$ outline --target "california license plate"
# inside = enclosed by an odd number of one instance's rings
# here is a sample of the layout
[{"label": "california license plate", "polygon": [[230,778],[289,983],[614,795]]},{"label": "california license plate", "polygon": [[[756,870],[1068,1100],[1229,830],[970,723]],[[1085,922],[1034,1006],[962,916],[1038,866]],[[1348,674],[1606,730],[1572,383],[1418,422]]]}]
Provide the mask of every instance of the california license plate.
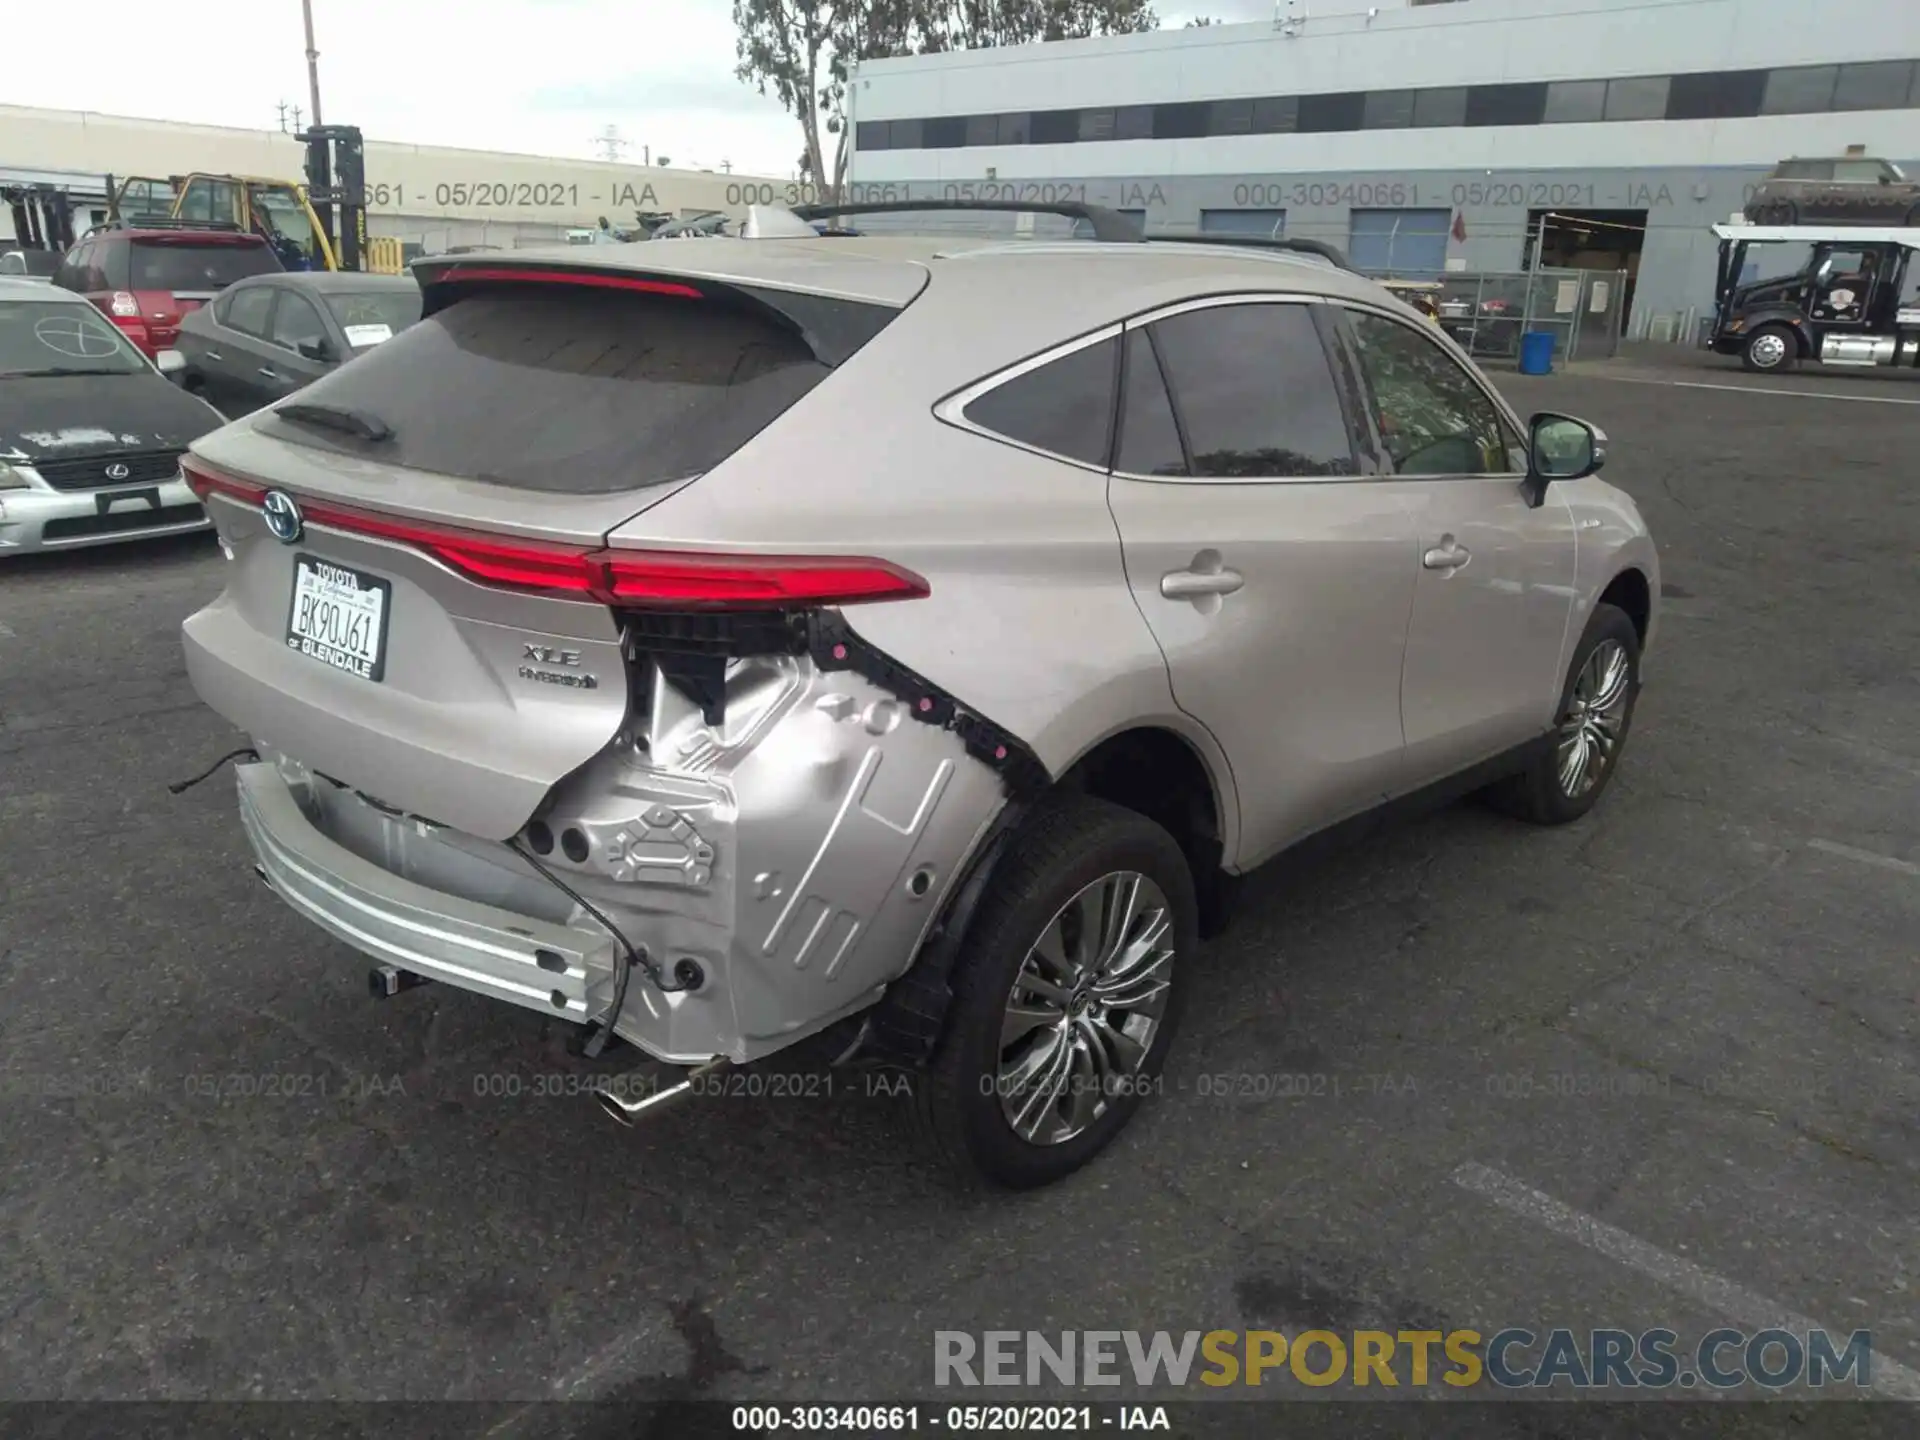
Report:
[{"label": "california license plate", "polygon": [[304,554],[294,556],[294,582],[286,639],[289,649],[376,683],[383,678],[388,619],[391,606],[391,586],[389,581]]}]

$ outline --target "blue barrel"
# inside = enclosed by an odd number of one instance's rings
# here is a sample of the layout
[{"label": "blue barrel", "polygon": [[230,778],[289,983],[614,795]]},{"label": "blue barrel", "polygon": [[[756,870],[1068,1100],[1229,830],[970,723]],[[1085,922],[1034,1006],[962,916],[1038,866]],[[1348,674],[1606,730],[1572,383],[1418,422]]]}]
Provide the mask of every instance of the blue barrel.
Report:
[{"label": "blue barrel", "polygon": [[1520,340],[1518,369],[1522,375],[1544,375],[1551,374],[1555,334],[1549,331],[1529,331],[1523,333]]}]

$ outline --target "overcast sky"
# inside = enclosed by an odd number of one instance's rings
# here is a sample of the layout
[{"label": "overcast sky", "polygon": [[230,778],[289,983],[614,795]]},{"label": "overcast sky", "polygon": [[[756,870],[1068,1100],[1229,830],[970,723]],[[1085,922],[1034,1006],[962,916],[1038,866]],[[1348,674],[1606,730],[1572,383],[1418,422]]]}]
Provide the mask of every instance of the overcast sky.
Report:
[{"label": "overcast sky", "polygon": [[[638,160],[643,145],[679,164],[787,176],[802,149],[797,124],[774,102],[736,80],[731,0],[490,0],[482,5],[416,0],[313,0],[324,119],[359,125],[370,139],[580,157],[599,154],[594,138],[611,123],[632,143],[626,158]],[[7,103],[246,127],[274,127],[278,102],[308,106],[300,0],[88,0],[81,28],[61,0],[8,0],[2,32],[11,63],[0,96]],[[1195,10],[1222,18],[1271,16],[1272,0],[1187,0],[1160,13],[1171,24]],[[13,164],[31,164],[33,157],[0,156]]]}]

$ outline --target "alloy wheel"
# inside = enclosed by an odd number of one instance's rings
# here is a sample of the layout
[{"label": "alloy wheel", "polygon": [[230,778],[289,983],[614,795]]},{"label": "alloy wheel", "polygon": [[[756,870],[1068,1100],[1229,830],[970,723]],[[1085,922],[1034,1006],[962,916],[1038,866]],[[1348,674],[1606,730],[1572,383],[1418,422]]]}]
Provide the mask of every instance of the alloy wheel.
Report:
[{"label": "alloy wheel", "polygon": [[1776,333],[1768,333],[1755,337],[1751,343],[1749,352],[1754,364],[1759,367],[1769,369],[1776,367],[1786,359],[1787,347],[1784,337]]},{"label": "alloy wheel", "polygon": [[1111,872],[1088,884],[1062,906],[1030,948],[1013,981],[1003,1013],[997,1082],[1003,1117],[1018,1136],[1034,1145],[1058,1145],[1084,1133],[1132,1083],[1151,1049],[1166,1009],[1175,955],[1172,909],[1160,886],[1138,871]]},{"label": "alloy wheel", "polygon": [[1563,793],[1572,800],[1585,795],[1599,783],[1617,753],[1626,723],[1632,666],[1624,645],[1610,638],[1595,647],[1578,673],[1567,713],[1559,728],[1557,776]]}]

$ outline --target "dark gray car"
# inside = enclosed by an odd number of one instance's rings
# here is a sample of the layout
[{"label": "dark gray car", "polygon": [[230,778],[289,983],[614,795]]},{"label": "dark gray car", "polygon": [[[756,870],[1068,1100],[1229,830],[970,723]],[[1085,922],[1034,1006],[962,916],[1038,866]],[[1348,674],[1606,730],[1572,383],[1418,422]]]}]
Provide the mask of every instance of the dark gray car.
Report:
[{"label": "dark gray car", "polygon": [[183,322],[176,343],[184,362],[175,379],[231,417],[240,415],[282,399],[416,322],[421,315],[420,291],[412,277],[330,272],[287,272],[256,277],[233,284],[213,303],[191,313]]}]

